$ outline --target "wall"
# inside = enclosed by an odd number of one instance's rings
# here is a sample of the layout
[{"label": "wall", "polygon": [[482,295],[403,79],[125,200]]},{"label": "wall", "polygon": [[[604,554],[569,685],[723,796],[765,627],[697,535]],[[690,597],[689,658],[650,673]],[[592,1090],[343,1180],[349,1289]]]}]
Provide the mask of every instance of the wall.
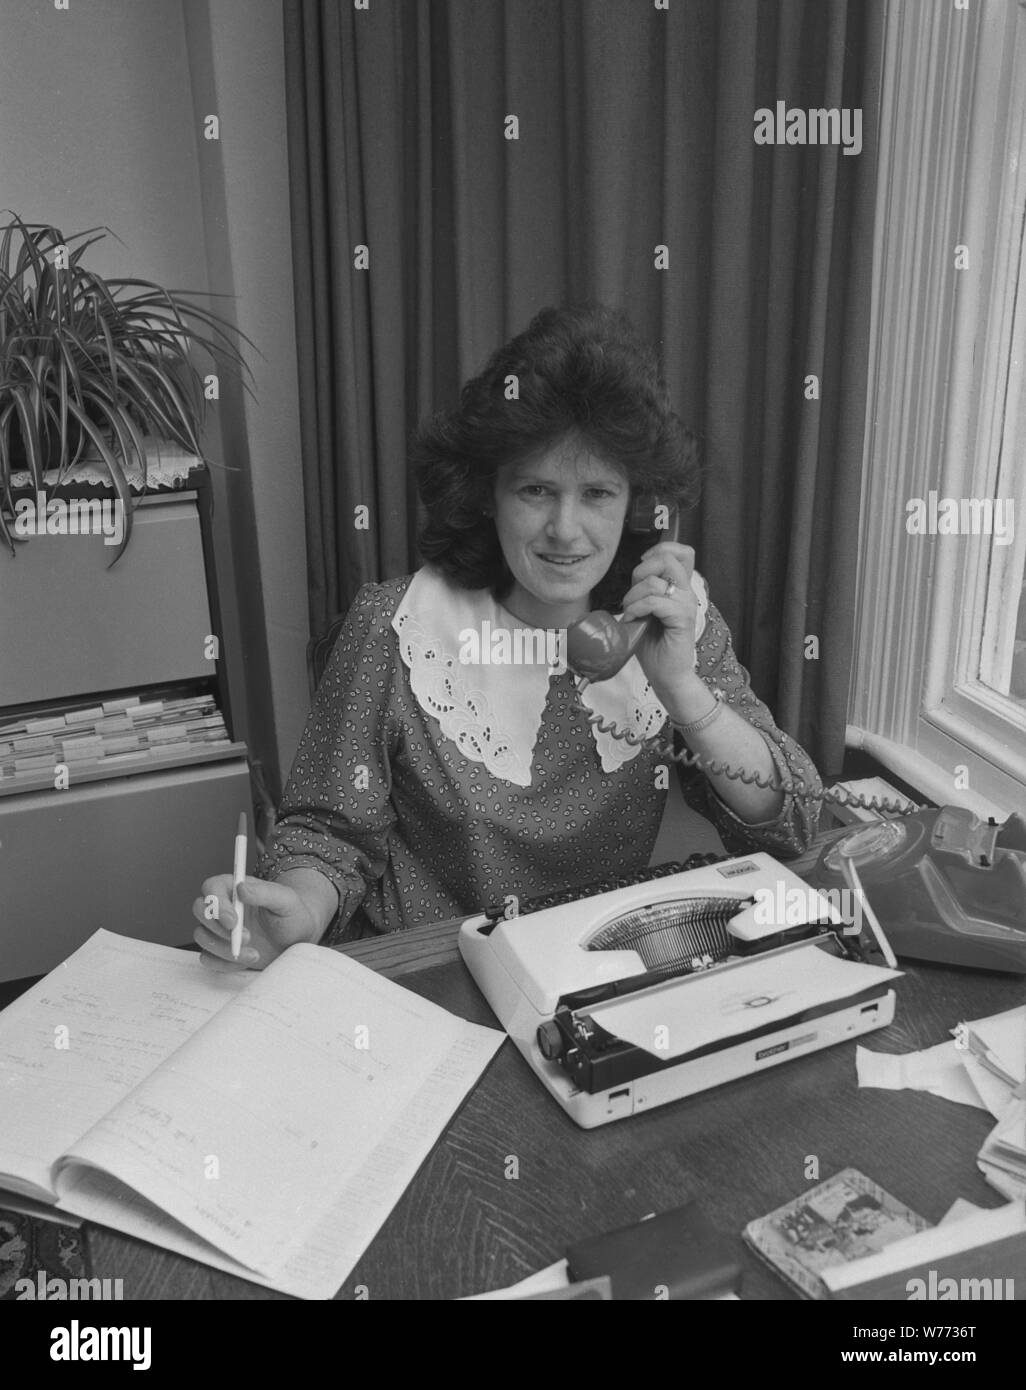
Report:
[{"label": "wall", "polygon": [[207,289],[196,148],[181,0],[90,0],[60,12],[48,3],[0,0],[0,206],[28,219],[56,224],[67,234],[101,224],[109,226],[125,245],[108,238],[90,253],[88,264],[102,274],[137,275],[177,288]]},{"label": "wall", "polygon": [[[212,304],[255,340],[263,356],[246,351],[254,371],[256,403],[226,391],[204,441],[209,454],[237,471],[214,470],[219,583],[224,609],[228,664],[237,707],[245,706],[242,734],[267,763],[273,791],[292,757],[308,703],[304,661],[307,615],[292,303],[280,4],[273,0],[69,0],[68,10],[22,0],[0,0],[0,204],[29,220],[53,222],[66,233],[106,224],[118,235],[90,250],[88,264],[103,275],[135,275],[178,289],[235,293],[237,299]],[[221,142],[202,139],[202,118],[213,111],[221,117]]]},{"label": "wall", "polygon": [[242,469],[250,484],[229,492],[239,572],[259,572],[263,613],[243,603],[243,645],[247,652],[266,653],[266,663],[254,661],[254,678],[270,687],[278,767],[287,774],[309,705],[304,653],[309,635],[295,346],[281,5],[278,0],[186,0],[185,15],[197,131],[208,113],[219,115],[220,140],[200,142],[200,177],[211,282],[235,294],[234,319],[261,351],[247,354],[254,372],[253,399],[236,392],[221,407],[233,454],[226,460]]}]

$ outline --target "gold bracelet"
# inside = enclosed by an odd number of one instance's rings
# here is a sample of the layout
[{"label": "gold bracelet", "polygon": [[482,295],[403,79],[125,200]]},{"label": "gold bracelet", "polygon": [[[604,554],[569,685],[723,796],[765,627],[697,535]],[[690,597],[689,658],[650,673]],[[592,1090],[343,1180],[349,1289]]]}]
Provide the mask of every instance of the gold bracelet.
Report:
[{"label": "gold bracelet", "polygon": [[712,709],[705,715],[698,719],[685,724],[674,723],[673,727],[684,736],[687,737],[704,729],[711,725],[722,712],[723,708],[723,699],[722,694],[718,689],[713,691],[715,704]]}]

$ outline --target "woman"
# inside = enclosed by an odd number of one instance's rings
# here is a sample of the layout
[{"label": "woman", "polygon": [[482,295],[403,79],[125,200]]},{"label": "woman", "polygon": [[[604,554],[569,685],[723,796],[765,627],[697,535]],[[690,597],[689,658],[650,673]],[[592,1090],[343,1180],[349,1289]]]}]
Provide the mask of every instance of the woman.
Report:
[{"label": "woman", "polygon": [[[650,495],[662,505],[691,502],[696,481],[694,442],[671,411],[656,361],[622,315],[600,308],[543,311],[463,388],[458,408],[427,423],[413,446],[419,487],[428,514],[420,545],[428,563],[413,576],[362,587],[348,614],[315,698],[266,857],[240,890],[248,925],[239,966],[259,969],[294,942],[339,940],[467,914],[510,893],[524,897],[640,868],[649,862],[664,806],[668,756],[595,727],[598,720],[646,738],[661,732],[704,758],[757,773],[769,787],[691,770],[683,781],[686,798],[715,823],[729,851],[763,848],[781,857],[799,853],[815,833],[820,783],[812,763],[755,697],[687,546],[655,536],[643,555],[625,525],[631,500]],[[550,639],[597,607],[617,608],[625,621],[654,616],[633,658],[616,676],[579,692],[552,642],[526,641],[542,628]],[[230,877],[208,879],[194,907],[197,940],[210,964],[230,963]],[[793,778],[799,794],[779,790]]]}]

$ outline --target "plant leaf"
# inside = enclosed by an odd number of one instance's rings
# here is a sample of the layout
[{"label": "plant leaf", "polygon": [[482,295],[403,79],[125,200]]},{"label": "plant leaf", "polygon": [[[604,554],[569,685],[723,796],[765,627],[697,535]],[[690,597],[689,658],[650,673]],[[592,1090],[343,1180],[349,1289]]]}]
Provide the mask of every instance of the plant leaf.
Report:
[{"label": "plant leaf", "polygon": [[[21,445],[31,478],[39,488],[48,467],[64,477],[90,443],[95,446],[116,487],[126,488],[124,472],[136,458],[146,467],[144,431],[163,435],[198,454],[206,403],[198,361],[202,355],[238,382],[251,397],[253,376],[240,345],[259,351],[251,339],[205,304],[227,296],[165,289],[151,281],[127,277],[106,279],[86,269],[85,258],[110,230],[99,226],[66,237],[59,228],[10,215],[0,232],[0,491],[8,490],[14,454]],[[68,248],[67,266],[57,269],[54,253],[58,247]]]},{"label": "plant leaf", "polygon": [[117,552],[108,568],[112,567],[124,552],[128,544],[132,530],[134,505],[130,489],[123,470],[115,458],[102,434],[76,402],[72,401],[70,405],[73,415],[92,442],[108,470],[112,484],[122,505],[125,519],[125,532]]}]

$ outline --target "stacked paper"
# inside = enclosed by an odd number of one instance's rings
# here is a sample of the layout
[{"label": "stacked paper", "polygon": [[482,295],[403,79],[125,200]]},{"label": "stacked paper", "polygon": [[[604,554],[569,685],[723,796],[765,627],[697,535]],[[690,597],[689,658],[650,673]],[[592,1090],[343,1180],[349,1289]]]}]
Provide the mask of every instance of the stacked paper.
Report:
[{"label": "stacked paper", "polygon": [[989,1111],[997,1122],[978,1154],[978,1165],[990,1184],[1012,1201],[1026,1198],[1026,1006],[983,1019],[961,1023],[952,1030],[954,1040],[919,1052],[901,1055],[876,1053],[858,1046],[856,1056],[859,1085],[924,1091]]},{"label": "stacked paper", "polygon": [[222,716],[212,695],[201,694],[184,697],[145,700],[137,696],[109,700],[96,705],[53,711],[0,726],[0,783],[25,785],[39,779],[52,780],[57,766],[65,765],[73,779],[76,772],[107,770],[173,756],[230,742]]},{"label": "stacked paper", "polygon": [[964,1065],[986,1106],[998,1121],[979,1152],[977,1163],[989,1183],[1011,1199],[1026,1200],[1026,1040],[1026,1006],[962,1025],[955,1032]]}]

